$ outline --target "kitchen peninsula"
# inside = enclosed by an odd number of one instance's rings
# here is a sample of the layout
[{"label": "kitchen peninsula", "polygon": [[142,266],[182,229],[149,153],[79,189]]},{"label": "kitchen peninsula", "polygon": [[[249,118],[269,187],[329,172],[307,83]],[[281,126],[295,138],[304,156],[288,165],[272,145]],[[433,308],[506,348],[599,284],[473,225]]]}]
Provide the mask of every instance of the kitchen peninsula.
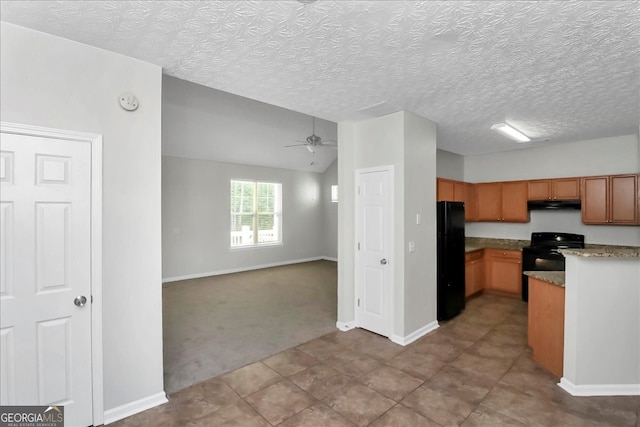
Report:
[{"label": "kitchen peninsula", "polygon": [[640,247],[597,246],[584,249],[566,249],[561,251],[566,258],[566,272],[530,272],[532,291],[529,310],[529,342],[533,349],[534,358],[555,374],[562,377],[559,385],[569,393],[576,396],[617,395],[640,395]]}]

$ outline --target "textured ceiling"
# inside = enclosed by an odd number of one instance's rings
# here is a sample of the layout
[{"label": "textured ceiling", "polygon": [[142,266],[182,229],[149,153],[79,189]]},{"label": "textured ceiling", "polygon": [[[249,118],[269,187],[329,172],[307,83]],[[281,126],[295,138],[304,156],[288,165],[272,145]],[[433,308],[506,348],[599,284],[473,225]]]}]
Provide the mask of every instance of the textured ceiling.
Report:
[{"label": "textured ceiling", "polygon": [[[638,1],[320,1],[306,5],[292,0],[239,2],[227,1],[118,1],[2,2],[1,19],[162,65],[166,74],[210,87],[336,122],[371,116],[375,110],[407,109],[438,123],[438,148],[466,155],[603,137],[637,133],[640,114],[640,14]],[[514,125],[534,139],[551,141],[518,145],[489,130],[491,124],[505,121]]]}]

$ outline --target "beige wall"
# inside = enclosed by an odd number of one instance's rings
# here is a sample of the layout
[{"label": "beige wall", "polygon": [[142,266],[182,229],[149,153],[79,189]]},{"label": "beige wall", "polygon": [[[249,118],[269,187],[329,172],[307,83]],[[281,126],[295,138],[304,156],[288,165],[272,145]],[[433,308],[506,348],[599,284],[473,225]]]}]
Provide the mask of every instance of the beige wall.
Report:
[{"label": "beige wall", "polygon": [[[338,322],[347,325],[355,321],[355,174],[358,169],[392,165],[394,172],[393,237],[393,254],[389,264],[393,265],[393,316],[392,339],[401,342],[436,320],[435,245],[435,208],[436,146],[435,123],[407,112],[399,112],[360,122],[342,122],[338,124],[339,156],[338,174],[342,196],[339,205],[338,238],[338,257],[339,261],[338,282]],[[408,241],[416,242],[416,252],[408,253]],[[415,218],[418,213],[422,216],[422,225],[416,225]]]},{"label": "beige wall", "polygon": [[[154,65],[79,43],[1,22],[0,114],[3,121],[99,134],[103,136],[103,301],[95,301],[103,306],[104,405],[106,412],[117,411],[125,405],[147,399],[156,400],[163,395],[161,268],[161,190],[160,186],[161,112],[161,68]],[[140,99],[140,108],[134,112],[127,112],[118,105],[118,96],[125,91],[131,91]]]},{"label": "beige wall", "polygon": [[[324,234],[331,234],[324,226],[324,213],[323,174],[237,164],[163,156],[162,177],[163,279],[168,280],[179,280],[302,261],[324,256]],[[236,249],[230,249],[230,233],[229,192],[231,179],[244,179],[281,183],[283,192],[282,245]]]}]

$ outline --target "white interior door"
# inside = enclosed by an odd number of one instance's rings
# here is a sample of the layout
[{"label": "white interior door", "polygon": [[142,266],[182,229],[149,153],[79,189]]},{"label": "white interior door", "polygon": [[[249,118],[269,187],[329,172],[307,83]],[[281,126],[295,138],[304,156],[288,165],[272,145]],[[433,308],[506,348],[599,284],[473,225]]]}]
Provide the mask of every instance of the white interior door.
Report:
[{"label": "white interior door", "polygon": [[[0,295],[0,405],[60,405],[65,407],[65,426],[84,426],[92,424],[91,320],[91,145],[80,142],[2,133],[0,144],[1,153],[0,168],[1,201],[0,248],[1,270]],[[76,297],[84,297],[88,300],[83,306],[79,298],[75,304]]]},{"label": "white interior door", "polygon": [[356,325],[384,336],[389,336],[391,330],[392,272],[390,257],[392,253],[392,223],[391,219],[392,193],[392,173],[390,168],[381,170],[367,170],[359,171],[357,177],[356,226],[356,280],[357,284],[356,303]]}]

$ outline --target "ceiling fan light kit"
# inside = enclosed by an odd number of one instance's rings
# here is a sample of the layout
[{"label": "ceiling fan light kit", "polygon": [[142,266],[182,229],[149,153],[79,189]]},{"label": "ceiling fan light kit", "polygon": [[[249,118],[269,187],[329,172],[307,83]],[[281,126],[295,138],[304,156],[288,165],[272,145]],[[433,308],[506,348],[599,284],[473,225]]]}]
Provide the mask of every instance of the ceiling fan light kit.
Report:
[{"label": "ceiling fan light kit", "polygon": [[520,131],[505,123],[499,123],[491,126],[491,130],[495,131],[518,143],[523,143],[532,141],[531,139]]},{"label": "ceiling fan light kit", "polygon": [[315,154],[315,147],[325,147],[323,146],[337,147],[336,141],[323,141],[321,137],[315,134],[315,117],[312,117],[313,124],[312,127],[312,134],[306,137],[305,141],[299,141],[298,140],[299,144],[285,145],[285,148],[300,146],[304,146],[308,149],[310,153]]}]

